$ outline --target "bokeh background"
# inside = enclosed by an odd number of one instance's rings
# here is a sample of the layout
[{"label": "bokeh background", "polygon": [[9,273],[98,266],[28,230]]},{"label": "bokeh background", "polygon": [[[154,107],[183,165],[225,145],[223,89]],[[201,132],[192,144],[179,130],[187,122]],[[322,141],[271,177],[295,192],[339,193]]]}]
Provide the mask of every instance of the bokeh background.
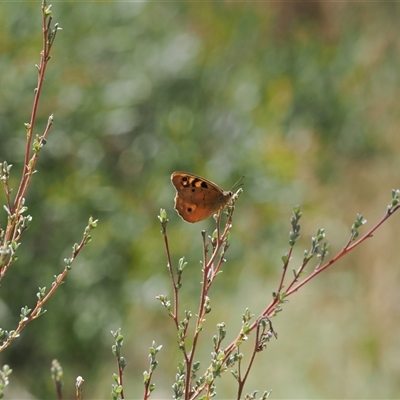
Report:
[{"label": "bokeh background", "polygon": [[[7,398],[32,399],[56,398],[49,372],[52,358],[58,358],[64,369],[65,397],[73,398],[75,378],[80,375],[85,378],[84,398],[108,399],[116,365],[111,353],[112,337],[109,331],[122,327],[125,338],[123,352],[128,361],[125,377],[125,398],[142,398],[142,372],[148,368],[147,351],[153,340],[163,345],[154,379],[157,386],[153,399],[170,398],[179,355],[173,324],[154,296],[171,293],[157,214],[162,206],[170,218],[169,235],[174,262],[184,254],[189,261],[182,294],[186,307],[195,313],[200,279],[201,229],[213,230],[212,220],[193,225],[182,222],[173,209],[174,190],[168,178],[174,170],[190,171],[213,180],[227,190],[244,174],[244,192],[237,204],[228,260],[211,293],[212,306],[198,356],[205,367],[211,351],[211,338],[219,321],[227,324],[229,343],[240,327],[241,315],[248,306],[257,315],[269,302],[281,274],[281,257],[288,249],[289,220],[293,206],[300,204],[304,213],[300,240],[292,265],[296,268],[318,227],[325,228],[333,256],[345,243],[357,212],[364,214],[371,228],[384,214],[393,188],[400,188],[400,73],[400,7],[399,3],[305,2],[53,2],[52,11],[63,30],[58,34],[45,83],[36,133],[40,133],[50,113],[54,113],[55,123],[37,166],[38,171],[26,201],[34,221],[19,250],[19,259],[3,281],[0,291],[0,327],[10,330],[17,325],[21,306],[35,304],[37,287],[50,286],[54,275],[60,272],[74,242],[78,242],[90,214],[100,220],[91,243],[78,258],[66,282],[47,305],[48,313],[27,327],[19,339],[0,356],[0,364],[9,363],[13,369]],[[279,336],[256,360],[246,391],[273,389],[272,398],[393,398],[400,397],[400,305],[399,215],[394,215],[371,239],[296,293],[273,324]],[[0,160],[13,164],[12,184],[16,190],[22,169],[25,134],[23,123],[28,122],[41,43],[40,2],[0,3]],[[235,398],[235,384],[229,372],[217,382],[218,398]],[[7,221],[3,212],[1,226]]]}]

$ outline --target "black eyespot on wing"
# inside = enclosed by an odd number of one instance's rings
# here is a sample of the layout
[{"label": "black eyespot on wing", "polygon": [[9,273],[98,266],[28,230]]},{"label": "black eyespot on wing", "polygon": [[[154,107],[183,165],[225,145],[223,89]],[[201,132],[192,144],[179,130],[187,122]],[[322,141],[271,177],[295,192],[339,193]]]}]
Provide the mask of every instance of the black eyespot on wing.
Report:
[{"label": "black eyespot on wing", "polygon": [[193,210],[191,207],[188,207],[186,210],[189,215]]},{"label": "black eyespot on wing", "polygon": [[206,188],[208,188],[208,184],[206,182],[202,181],[201,183],[201,187],[208,189]]}]

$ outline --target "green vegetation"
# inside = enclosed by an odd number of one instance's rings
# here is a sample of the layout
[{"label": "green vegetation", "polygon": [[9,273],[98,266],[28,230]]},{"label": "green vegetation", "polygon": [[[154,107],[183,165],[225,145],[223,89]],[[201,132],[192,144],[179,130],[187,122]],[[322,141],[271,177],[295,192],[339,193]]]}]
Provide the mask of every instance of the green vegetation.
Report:
[{"label": "green vegetation", "polygon": [[[229,345],[241,331],[246,335],[254,319],[274,300],[278,305],[289,300],[269,331],[268,319],[260,329],[279,334],[255,359],[244,392],[271,390],[273,398],[395,398],[400,391],[398,376],[398,289],[400,278],[397,246],[398,214],[390,219],[363,244],[289,298],[278,290],[283,268],[291,260],[288,272],[296,282],[314,271],[308,262],[314,255],[325,262],[362,237],[386,215],[388,203],[397,201],[398,176],[400,153],[398,100],[399,96],[399,5],[395,3],[327,3],[93,2],[85,3],[59,2],[52,7],[60,27],[50,59],[36,121],[34,153],[41,151],[24,204],[32,217],[17,250],[18,257],[0,283],[0,328],[14,330],[47,291],[71,258],[71,246],[81,238],[90,215],[99,220],[92,242],[79,254],[64,283],[45,305],[48,312],[28,325],[0,356],[0,366],[9,365],[13,372],[2,368],[0,386],[8,379],[6,398],[55,398],[55,386],[50,375],[59,376],[60,367],[51,363],[55,358],[61,363],[64,398],[73,398],[76,377],[84,377],[82,398],[109,398],[115,364],[110,349],[113,337],[118,344],[120,326],[124,336],[124,392],[127,399],[143,397],[143,372],[158,366],[150,380],[156,387],[153,398],[170,398],[180,390],[177,365],[182,361],[173,322],[156,296],[173,298],[158,214],[161,207],[167,209],[171,262],[182,267],[181,310],[197,312],[204,228],[210,235],[216,226],[211,219],[192,226],[183,222],[173,210],[174,190],[168,178],[174,170],[189,171],[212,180],[227,190],[244,174],[244,191],[237,202],[226,260],[210,292],[211,305],[198,347],[200,366],[209,365],[212,346],[218,349],[221,335]],[[0,3],[1,46],[0,59],[0,161],[7,178],[11,201],[17,195],[24,164],[27,127],[35,89],[42,31],[39,3]],[[229,373],[216,380],[217,398],[231,398],[238,392]],[[50,115],[54,115],[45,146],[42,140]],[[298,212],[297,203],[303,212],[301,232],[296,231]],[[3,208],[0,226],[4,229],[10,216]],[[325,239],[330,242],[329,255],[323,255]],[[288,255],[288,241],[297,247]],[[5,194],[1,205],[9,204]]]}]

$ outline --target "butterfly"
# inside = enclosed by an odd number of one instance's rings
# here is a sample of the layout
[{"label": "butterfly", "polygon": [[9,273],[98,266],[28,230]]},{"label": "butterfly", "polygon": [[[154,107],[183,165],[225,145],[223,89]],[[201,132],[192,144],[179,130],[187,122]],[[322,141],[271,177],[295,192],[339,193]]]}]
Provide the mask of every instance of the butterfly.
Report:
[{"label": "butterfly", "polygon": [[219,186],[212,182],[199,176],[189,173],[178,171],[171,174],[171,181],[176,190],[175,203],[175,208],[179,216],[184,220],[191,223],[198,222],[208,218],[226,207],[230,201],[233,194],[231,191],[224,191]]}]

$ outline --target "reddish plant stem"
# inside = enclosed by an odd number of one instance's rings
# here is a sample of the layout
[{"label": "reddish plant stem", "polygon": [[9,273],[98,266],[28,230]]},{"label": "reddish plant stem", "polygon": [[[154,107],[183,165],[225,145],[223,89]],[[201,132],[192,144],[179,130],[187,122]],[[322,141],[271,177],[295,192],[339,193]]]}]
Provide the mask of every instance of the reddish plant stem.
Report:
[{"label": "reddish plant stem", "polygon": [[40,62],[38,69],[38,83],[35,92],[32,110],[29,124],[27,130],[27,138],[25,152],[24,166],[20,184],[15,199],[13,209],[10,213],[14,213],[20,209],[22,200],[25,196],[33,171],[33,166],[30,165],[30,159],[33,135],[39,103],[40,96],[42,91],[47,64],[50,59],[50,55],[52,44],[48,39],[51,28],[52,15],[48,16],[45,11],[45,4],[42,4],[42,22],[43,26],[42,47]]},{"label": "reddish plant stem", "polygon": [[[64,281],[65,278],[69,271],[69,269],[65,268],[62,273],[58,275],[53,283],[51,288],[47,294],[41,299],[37,301],[35,308],[30,312],[29,316],[26,317],[20,320],[17,328],[15,329],[14,334],[9,337],[0,347],[0,352],[1,352],[10,345],[13,340],[20,335],[20,333],[25,326],[30,322],[39,317],[41,312],[44,305],[50,298],[58,288]],[[81,242],[73,252],[71,259],[71,265],[75,259],[86,244],[86,238],[84,237]]]},{"label": "reddish plant stem", "polygon": [[345,255],[365,241],[367,239],[372,237],[374,232],[395,212],[400,208],[400,206],[395,206],[389,213],[389,211],[382,217],[380,221],[365,234],[359,239],[353,242],[353,244],[347,243],[345,247],[335,256],[328,262],[321,267],[313,271],[310,275],[295,286],[294,287],[295,280],[290,284],[286,293],[286,297],[287,297],[297,291],[309,281],[326,269],[336,262]]},{"label": "reddish plant stem", "polygon": [[239,364],[238,379],[239,385],[237,397],[237,400],[240,400],[242,397],[242,393],[246,382],[248,377],[256,355],[259,343],[259,336],[260,324],[258,324],[256,333],[256,337],[254,343],[254,345],[249,363],[246,369],[245,375],[244,376],[242,380],[241,375],[240,367],[241,363],[241,360],[239,360]]},{"label": "reddish plant stem", "polygon": [[[118,365],[119,381],[119,385],[123,388],[123,373],[123,369],[121,365],[120,360],[118,360]],[[121,399],[123,400],[125,399],[123,389],[122,388],[121,392],[120,393]]]},{"label": "reddish plant stem", "polygon": [[[297,281],[298,273],[288,287],[288,289],[285,293],[285,297],[291,295],[320,273],[332,265],[345,255],[365,241],[367,239],[373,236],[373,234],[384,222],[400,208],[400,204],[388,210],[378,223],[359,239],[352,244],[346,243],[345,247],[335,256],[320,268],[314,270],[310,275],[295,286],[294,286]],[[258,327],[261,319],[267,317],[271,317],[274,313],[276,308],[279,304],[279,298],[277,295],[261,314],[254,323],[251,324],[247,333],[249,333]],[[225,362],[237,348],[237,343],[243,339],[243,334],[239,333],[237,337],[225,348],[224,352],[225,356],[223,361]],[[192,399],[196,398],[201,391],[205,389],[205,383],[202,386],[197,388],[196,392],[192,394]],[[286,272],[287,267],[290,260],[290,256],[284,266],[283,276]],[[283,281],[282,277],[278,288],[283,288]],[[301,266],[303,270],[308,261]],[[254,351],[251,358],[255,355]],[[288,254],[291,255],[291,249]]]},{"label": "reddish plant stem", "polygon": [[284,282],[286,275],[287,269],[290,262],[293,250],[293,247],[290,247],[287,257],[287,259],[283,267],[283,271],[281,275],[281,279],[279,283],[277,292],[280,293],[282,289],[284,286]]}]

